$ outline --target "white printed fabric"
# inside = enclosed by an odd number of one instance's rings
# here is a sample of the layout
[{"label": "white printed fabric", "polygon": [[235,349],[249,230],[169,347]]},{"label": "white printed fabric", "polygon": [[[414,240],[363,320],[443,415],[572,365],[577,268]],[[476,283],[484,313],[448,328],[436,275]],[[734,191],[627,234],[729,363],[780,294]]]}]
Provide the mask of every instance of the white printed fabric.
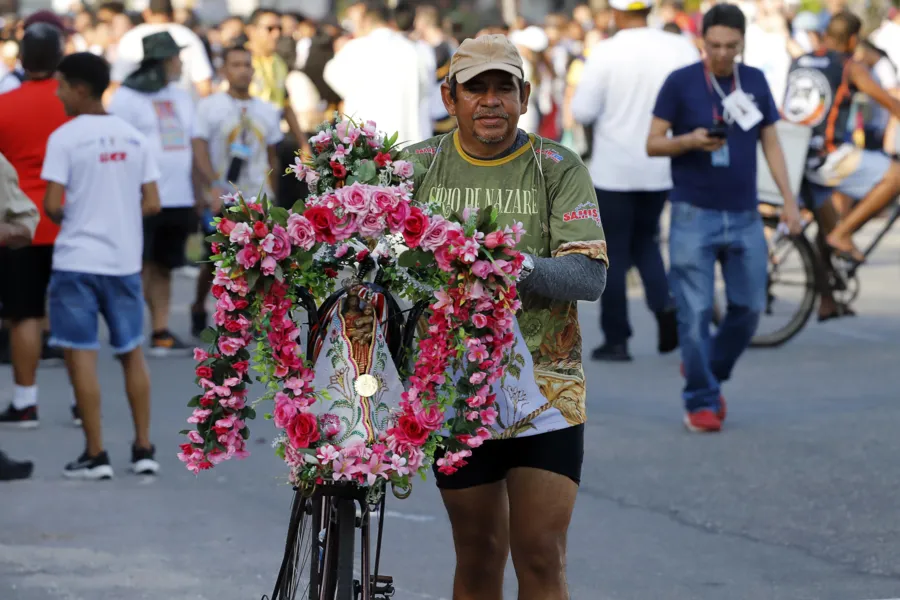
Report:
[{"label": "white printed fabric", "polygon": [[[373,343],[367,348],[353,353],[344,312],[345,302],[338,302],[322,320],[327,323],[327,334],[320,340],[315,350],[315,375],[313,386],[320,396],[310,409],[323,421],[323,427],[332,444],[344,447],[362,442],[372,445],[380,433],[393,426],[392,416],[398,409],[404,389],[389,351],[386,338],[387,306],[383,296],[376,294],[362,304],[363,309],[371,303],[375,311]],[[379,389],[372,397],[364,398],[357,393],[355,383],[358,377],[367,373],[378,379]]]}]

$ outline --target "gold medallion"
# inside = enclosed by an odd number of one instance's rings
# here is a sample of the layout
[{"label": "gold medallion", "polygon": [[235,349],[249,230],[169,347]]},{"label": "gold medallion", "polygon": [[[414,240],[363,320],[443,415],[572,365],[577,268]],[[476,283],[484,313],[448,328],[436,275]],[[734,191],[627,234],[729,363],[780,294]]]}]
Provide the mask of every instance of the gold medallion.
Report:
[{"label": "gold medallion", "polygon": [[369,374],[363,374],[356,379],[354,385],[356,392],[362,397],[368,398],[375,395],[379,388],[379,383],[376,377]]}]

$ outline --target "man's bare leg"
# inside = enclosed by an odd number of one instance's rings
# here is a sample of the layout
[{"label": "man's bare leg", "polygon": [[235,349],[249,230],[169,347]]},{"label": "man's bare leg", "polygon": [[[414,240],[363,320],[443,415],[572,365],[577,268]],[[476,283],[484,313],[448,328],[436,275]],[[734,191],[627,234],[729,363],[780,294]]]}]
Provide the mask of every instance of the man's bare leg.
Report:
[{"label": "man's bare leg", "polygon": [[832,249],[826,242],[827,235],[832,232],[839,220],[840,211],[835,205],[841,205],[844,199],[850,199],[839,192],[834,192],[830,200],[822,205],[815,213],[816,221],[818,226],[815,240],[820,259],[816,275],[819,282],[820,303],[818,314],[819,320],[825,320],[837,314],[840,309],[834,297],[829,281],[832,275],[832,265],[831,261]]},{"label": "man's bare leg", "polygon": [[30,387],[36,385],[36,373],[40,359],[42,344],[42,319],[33,319],[29,318],[12,322],[10,326],[10,337],[14,379],[16,386]]},{"label": "man's bare leg", "polygon": [[547,471],[531,468],[517,468],[508,472],[507,483],[510,506],[510,542],[512,557],[518,580],[518,600],[569,600],[566,576],[566,556],[567,534],[577,494],[578,486],[568,477]]},{"label": "man's bare leg", "polygon": [[101,393],[97,370],[97,350],[83,350],[65,349],[65,361],[69,375],[75,394],[76,401],[82,420],[82,427],[85,434],[87,455],[91,457],[96,457],[104,450],[102,434],[101,411]]},{"label": "man's bare leg", "polygon": [[509,550],[509,509],[505,483],[503,481],[461,490],[442,490],[441,494],[451,522],[456,556],[456,565],[452,600],[502,600],[503,574]]},{"label": "man's bare leg", "polygon": [[150,394],[150,380],[149,371],[144,357],[142,348],[139,346],[132,351],[120,356],[125,378],[126,392],[131,410],[135,433],[135,443],[137,447],[147,449],[151,448],[150,435],[151,407]]},{"label": "man's bare leg", "polygon": [[862,262],[866,259],[852,241],[852,235],[871,219],[891,203],[900,193],[900,163],[894,161],[890,166],[884,177],[840,222],[826,238],[827,244],[837,251],[848,253],[858,262]]},{"label": "man's bare leg", "polygon": [[206,299],[211,291],[212,283],[214,279],[214,268],[208,264],[201,264],[197,280],[195,301],[191,308],[193,314],[205,313],[205,305]]}]

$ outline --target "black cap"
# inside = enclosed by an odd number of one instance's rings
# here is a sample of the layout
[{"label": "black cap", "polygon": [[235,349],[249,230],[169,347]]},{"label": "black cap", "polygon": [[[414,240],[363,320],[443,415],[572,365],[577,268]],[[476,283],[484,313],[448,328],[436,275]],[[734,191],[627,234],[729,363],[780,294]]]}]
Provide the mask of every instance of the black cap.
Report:
[{"label": "black cap", "polygon": [[55,26],[41,22],[37,22],[26,28],[21,42],[20,51],[22,68],[27,72],[34,72],[38,73],[55,71],[64,54],[63,33]]}]

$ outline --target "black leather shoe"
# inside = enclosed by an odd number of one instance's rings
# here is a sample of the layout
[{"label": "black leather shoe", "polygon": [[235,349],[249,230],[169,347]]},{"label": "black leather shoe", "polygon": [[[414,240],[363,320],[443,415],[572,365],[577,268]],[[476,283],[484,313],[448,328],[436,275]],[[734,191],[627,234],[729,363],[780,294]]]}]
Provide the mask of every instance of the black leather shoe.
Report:
[{"label": "black leather shoe", "polygon": [[626,344],[612,344],[606,343],[603,345],[594,349],[591,356],[593,360],[599,361],[618,362],[627,362],[633,360],[628,351]]},{"label": "black leather shoe", "polygon": [[675,309],[658,312],[656,316],[658,323],[658,349],[659,353],[664,354],[671,352],[679,347],[677,319]]}]

